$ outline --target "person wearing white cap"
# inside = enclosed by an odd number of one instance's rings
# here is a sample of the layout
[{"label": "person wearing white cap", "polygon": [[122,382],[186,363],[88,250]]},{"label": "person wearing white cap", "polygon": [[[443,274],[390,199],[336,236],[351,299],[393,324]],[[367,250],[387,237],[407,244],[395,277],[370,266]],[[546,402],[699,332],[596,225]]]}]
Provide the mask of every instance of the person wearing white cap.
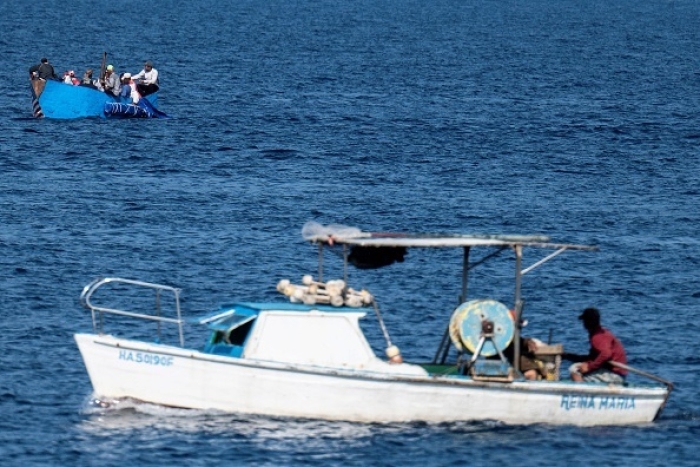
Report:
[{"label": "person wearing white cap", "polygon": [[130,73],[124,73],[122,76],[122,91],[120,96],[126,98],[131,98],[133,104],[138,104],[141,96],[140,95]]},{"label": "person wearing white cap", "polygon": [[137,74],[133,76],[134,81],[136,81],[138,92],[143,96],[151,94],[159,90],[159,86],[158,71],[153,67],[153,63],[150,61],[146,61],[143,69]]},{"label": "person wearing white cap", "polygon": [[111,64],[106,67],[104,82],[102,84],[105,92],[115,97],[119,97],[121,90],[121,83],[118,75],[114,72],[114,68]]}]

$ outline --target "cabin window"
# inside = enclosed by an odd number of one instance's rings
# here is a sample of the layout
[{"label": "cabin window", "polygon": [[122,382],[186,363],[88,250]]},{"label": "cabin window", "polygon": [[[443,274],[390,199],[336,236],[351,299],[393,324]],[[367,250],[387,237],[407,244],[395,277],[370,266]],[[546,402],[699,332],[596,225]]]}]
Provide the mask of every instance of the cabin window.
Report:
[{"label": "cabin window", "polygon": [[243,323],[243,324],[233,328],[228,332],[227,340],[229,344],[233,345],[242,346],[253,325],[254,319],[250,319],[249,321]]},{"label": "cabin window", "polygon": [[212,335],[210,342],[210,344],[217,344],[223,342],[225,336],[224,332],[219,331],[215,331]]}]

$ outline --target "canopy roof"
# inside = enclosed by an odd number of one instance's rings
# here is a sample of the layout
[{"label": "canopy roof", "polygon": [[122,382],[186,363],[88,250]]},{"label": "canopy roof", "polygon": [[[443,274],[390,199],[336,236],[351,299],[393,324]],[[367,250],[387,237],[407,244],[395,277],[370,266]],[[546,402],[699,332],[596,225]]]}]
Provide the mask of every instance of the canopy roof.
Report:
[{"label": "canopy roof", "polygon": [[308,241],[330,245],[341,244],[363,247],[374,247],[407,248],[416,247],[429,248],[486,246],[487,247],[527,246],[557,249],[561,248],[591,250],[598,248],[594,246],[570,244],[550,243],[550,237],[543,235],[495,235],[434,233],[422,234],[410,234],[379,232],[365,232],[355,228],[336,225],[323,226],[314,222],[308,222],[302,230],[302,235]]}]

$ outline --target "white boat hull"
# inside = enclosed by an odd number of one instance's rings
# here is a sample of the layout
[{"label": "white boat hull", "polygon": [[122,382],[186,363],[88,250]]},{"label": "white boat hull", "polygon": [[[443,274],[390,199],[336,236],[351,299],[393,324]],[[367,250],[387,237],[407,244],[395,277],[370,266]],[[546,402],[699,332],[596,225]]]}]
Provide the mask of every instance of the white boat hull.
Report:
[{"label": "white boat hull", "polygon": [[194,350],[117,338],[107,335],[75,334],[96,395],[106,398],[130,398],[167,406],[254,414],[363,422],[393,422],[416,421],[437,422],[494,420],[510,424],[624,425],[652,422],[660,411],[667,397],[667,389],[660,387],[627,387],[565,382],[517,381],[511,383],[479,382],[465,377],[401,375],[370,371],[317,367],[250,360],[207,354]]}]

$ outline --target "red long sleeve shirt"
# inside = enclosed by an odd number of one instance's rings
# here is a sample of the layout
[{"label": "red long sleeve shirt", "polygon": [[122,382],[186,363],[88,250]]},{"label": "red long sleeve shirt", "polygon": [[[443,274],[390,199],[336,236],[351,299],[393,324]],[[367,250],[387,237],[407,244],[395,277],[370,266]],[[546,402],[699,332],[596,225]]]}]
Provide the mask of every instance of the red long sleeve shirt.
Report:
[{"label": "red long sleeve shirt", "polygon": [[[627,360],[625,351],[620,341],[609,331],[602,327],[600,327],[589,334],[589,338],[591,347],[589,354],[588,368],[589,372],[598,369],[610,360],[626,364]],[[617,367],[610,367],[611,371],[623,376],[627,375],[627,371]]]}]

